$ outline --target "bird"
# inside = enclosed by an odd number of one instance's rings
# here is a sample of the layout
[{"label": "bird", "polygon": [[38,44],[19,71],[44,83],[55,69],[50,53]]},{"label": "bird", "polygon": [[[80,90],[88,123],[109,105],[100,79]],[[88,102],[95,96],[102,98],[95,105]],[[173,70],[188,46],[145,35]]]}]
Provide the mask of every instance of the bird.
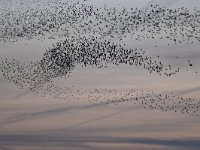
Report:
[{"label": "bird", "polygon": [[[0,68],[5,79],[23,89],[28,90],[35,94],[50,95],[55,98],[67,100],[79,100],[83,98],[87,99],[89,103],[98,102],[109,104],[119,104],[132,101],[136,104],[139,104],[151,110],[158,109],[162,111],[171,111],[184,113],[186,114],[199,116],[199,102],[191,98],[176,97],[175,94],[157,94],[153,91],[136,91],[132,89],[125,92],[107,89],[102,90],[98,89],[94,89],[90,91],[83,91],[76,89],[74,95],[74,87],[61,87],[53,80],[64,78],[68,79],[77,66],[86,67],[91,66],[100,69],[107,67],[111,64],[116,66],[125,65],[134,66],[142,68],[150,74],[154,73],[163,76],[171,77],[177,74],[181,71],[180,67],[170,64],[165,64],[159,55],[155,57],[147,54],[146,50],[136,47],[128,48],[124,40],[128,34],[133,41],[141,42],[147,39],[153,40],[155,44],[155,49],[159,48],[159,42],[163,40],[167,41],[167,45],[184,43],[193,44],[200,41],[199,33],[200,25],[200,11],[196,9],[192,10],[182,7],[174,9],[170,9],[157,5],[153,5],[141,10],[137,8],[124,8],[118,9],[114,7],[110,8],[106,5],[101,8],[88,3],[85,1],[70,1],[66,2],[58,1],[51,1],[38,3],[32,2],[23,9],[12,9],[3,8],[4,13],[1,14],[0,23],[0,44],[14,44],[20,41],[37,39],[40,40],[50,40],[53,42],[58,36],[61,40],[51,45],[43,54],[41,59],[36,61],[22,62],[14,58],[10,60],[6,59],[1,62]],[[193,67],[193,65],[188,59],[189,67]],[[84,93],[88,93],[87,97]]]}]

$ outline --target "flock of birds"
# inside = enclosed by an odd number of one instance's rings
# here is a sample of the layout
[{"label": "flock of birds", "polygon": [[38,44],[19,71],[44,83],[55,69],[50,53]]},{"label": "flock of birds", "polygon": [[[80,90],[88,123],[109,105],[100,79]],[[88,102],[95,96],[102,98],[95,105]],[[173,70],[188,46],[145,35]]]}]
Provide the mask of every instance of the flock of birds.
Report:
[{"label": "flock of birds", "polygon": [[[139,41],[150,39],[155,41],[156,48],[159,40],[164,40],[175,44],[200,42],[200,10],[195,9],[192,11],[183,7],[176,9],[170,9],[156,5],[152,5],[148,8],[144,9],[132,8],[129,9],[125,8],[119,9],[112,7],[105,6],[101,8],[96,7],[87,3],[87,0],[81,1],[83,2],[69,0],[65,2],[61,1],[49,1],[41,4],[35,3],[24,8],[9,9],[9,7],[2,8],[0,18],[0,45],[38,38],[39,40],[43,38],[54,39],[58,38],[65,39],[56,43],[44,52],[42,59],[35,62],[22,62],[15,59],[10,60],[6,59],[1,62],[0,68],[4,77],[11,82],[20,87],[36,94],[46,94],[51,95],[56,98],[73,100],[77,99],[81,99],[85,92],[78,90],[70,97],[70,92],[71,88],[62,88],[55,83],[55,79],[63,78],[68,78],[72,71],[79,65],[83,67],[92,66],[99,68],[106,67],[110,64],[117,66],[123,64],[142,67],[151,73],[154,72],[160,75],[165,75],[169,77],[180,72],[180,68],[172,65],[165,65],[160,59],[160,55],[155,58],[147,55],[145,50],[138,48],[127,48],[124,41],[126,37]],[[96,88],[93,92],[89,91],[87,98],[90,102],[101,102],[102,96],[105,101],[110,95],[112,97],[104,103],[109,104],[113,103],[117,104],[127,101],[133,101],[138,104],[142,104],[145,108],[154,109],[159,109],[163,111],[171,110],[176,112],[178,111],[192,115],[199,116],[199,111],[200,102],[191,98],[178,97],[173,94],[155,94],[153,91],[149,92],[131,90],[117,96],[117,92],[110,90],[100,91]],[[194,66],[189,60],[189,67]],[[109,92],[107,98],[105,96],[105,92]]]},{"label": "flock of birds", "polygon": [[49,95],[57,99],[63,100],[66,102],[72,103],[76,103],[89,102],[90,104],[107,105],[132,104],[137,105],[141,105],[143,108],[153,110],[159,110],[163,112],[172,112],[186,114],[192,116],[200,116],[200,102],[193,98],[188,97],[190,98],[183,97],[174,92],[170,92],[162,93],[152,90],[144,89],[146,90],[138,89],[130,89],[132,88],[122,89],[99,88],[89,89],[79,89],[73,86],[71,87],[62,87],[61,88],[59,84],[52,83],[48,83],[46,87],[43,87],[43,91],[42,89],[39,94],[43,97],[44,96]]},{"label": "flock of birds", "polygon": [[87,34],[96,35],[103,38],[108,37],[106,38],[121,40],[125,37],[130,36],[140,41],[143,39],[168,40],[174,43],[186,43],[188,42],[193,43],[196,41],[200,42],[199,32],[200,34],[200,10],[196,9],[192,10],[183,7],[176,9],[170,9],[163,7],[159,7],[159,5],[152,5],[145,9],[132,8],[128,9],[126,8],[118,9],[114,7],[109,7],[105,5],[103,8],[99,8],[92,5],[88,4],[86,0],[82,2],[78,1],[67,1],[65,2],[61,1],[52,1],[37,3],[16,9],[11,9],[6,7],[1,10],[0,21],[1,26],[0,39],[1,43],[16,42],[25,39],[29,40],[35,38],[54,38],[58,37],[67,38],[72,34],[76,36]]}]

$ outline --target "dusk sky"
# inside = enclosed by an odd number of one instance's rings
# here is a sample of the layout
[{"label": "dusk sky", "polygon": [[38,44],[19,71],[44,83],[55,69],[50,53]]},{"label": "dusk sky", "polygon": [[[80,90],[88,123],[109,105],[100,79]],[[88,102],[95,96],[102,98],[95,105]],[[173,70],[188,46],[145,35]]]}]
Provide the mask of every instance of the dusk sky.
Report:
[{"label": "dusk sky", "polygon": [[[134,149],[141,150],[200,150],[200,43],[200,0],[194,0],[85,0],[61,0],[57,3],[52,0],[18,0],[0,0],[0,107],[0,150],[90,150],[130,150]],[[62,16],[70,16],[67,21]],[[151,9],[160,11],[150,11]],[[134,60],[131,65],[132,57]]]}]

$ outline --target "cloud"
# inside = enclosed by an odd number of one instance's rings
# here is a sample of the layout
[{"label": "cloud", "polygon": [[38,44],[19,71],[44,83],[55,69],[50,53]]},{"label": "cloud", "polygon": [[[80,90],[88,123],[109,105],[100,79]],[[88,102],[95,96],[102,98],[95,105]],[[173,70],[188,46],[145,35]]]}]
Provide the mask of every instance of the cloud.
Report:
[{"label": "cloud", "polygon": [[[33,113],[27,113],[13,116],[8,118],[4,121],[0,123],[0,127],[8,124],[24,121],[36,119],[40,118],[45,117],[61,114],[63,114],[70,111],[76,111],[82,109],[86,109],[93,108],[106,105],[109,103],[106,102],[100,102],[102,103],[97,103],[88,105],[80,106],[64,107],[60,108],[52,109],[47,110]],[[119,99],[120,100],[116,99],[118,100],[114,100],[113,99],[112,104],[123,102],[123,100]],[[130,101],[132,99],[131,97]]]},{"label": "cloud", "polygon": [[81,127],[82,126],[90,123],[94,123],[94,122],[109,118],[123,113],[130,111],[134,109],[134,110],[143,108],[144,107],[137,105],[139,106],[130,107],[130,108],[119,111],[112,113],[102,116],[94,118],[84,121],[78,123],[68,127],[65,127],[65,128],[53,131],[54,132],[60,132],[58,131],[62,132],[66,131],[70,129],[71,130],[73,128]]},{"label": "cloud", "polygon": [[12,149],[7,147],[1,146],[0,145],[0,150],[12,150]]},{"label": "cloud", "polygon": [[178,91],[176,95],[178,96],[179,95],[183,95],[195,92],[199,92],[200,91],[200,87],[194,87],[196,88],[186,89],[188,90],[183,90],[179,92]]},{"label": "cloud", "polygon": [[30,93],[30,91],[26,91],[24,92],[19,94],[13,97],[11,100],[15,100],[22,97],[23,96],[29,93]]},{"label": "cloud", "polygon": [[[42,132],[45,133],[66,133],[81,134],[79,133],[85,134],[89,133],[94,134],[104,134],[116,132],[125,132],[144,133],[151,133],[167,131],[172,131],[183,130],[187,128],[188,127],[188,123],[184,120],[179,120],[178,122],[168,123],[168,119],[167,121],[163,121],[163,125],[162,123],[156,123],[134,124],[129,125],[109,126],[104,127],[98,126],[87,126],[80,128],[82,125],[86,125],[84,124],[71,126],[74,128],[68,127],[62,129],[54,130],[50,130],[47,132]],[[184,124],[182,125],[180,127],[180,124]],[[91,123],[93,122],[88,122]]]},{"label": "cloud", "polygon": [[12,116],[14,117],[7,118],[4,122],[3,121],[0,125],[1,126],[8,124],[14,123],[22,121],[32,120],[35,119],[49,116],[49,115],[53,116],[51,115],[56,115],[68,112],[68,111],[72,110],[73,107],[63,107],[61,108],[51,109],[43,111],[32,113],[28,113]]},{"label": "cloud", "polygon": [[170,147],[174,149],[178,148],[194,150],[199,150],[200,146],[200,140],[199,138],[193,139],[172,139],[156,138],[136,137],[116,137],[96,136],[85,136],[87,135],[82,136],[78,136],[74,137],[73,135],[0,135],[0,145],[2,146],[6,145],[13,146],[37,146],[42,147],[40,146],[61,147],[76,147],[87,148],[85,147],[92,148],[88,145],[93,144],[132,144],[134,147],[134,144],[139,144],[148,145],[159,146]]},{"label": "cloud", "polygon": [[[0,126],[2,126],[13,123],[30,120],[46,117],[55,115],[53,116],[64,114],[70,111],[77,111],[83,109],[88,109],[97,107],[107,105],[108,103],[109,102],[100,102],[102,103],[97,103],[88,105],[78,106],[64,107],[52,109],[42,111],[38,112],[21,114],[13,116],[8,118],[4,121],[0,123]],[[126,109],[121,111],[115,112],[112,114],[110,114],[103,116],[87,120],[87,121],[80,122],[79,124],[73,126],[82,125],[96,121],[106,118],[128,111],[126,107]],[[178,94],[175,94],[176,96],[200,90],[200,86],[196,88],[190,89],[182,91],[179,90],[175,92]],[[113,100],[112,103],[109,103],[110,104],[120,103],[124,101],[123,99],[115,99],[117,100]],[[144,107],[144,105],[135,105],[132,107],[139,108],[141,108],[140,109]],[[134,99],[134,97],[133,97],[130,98],[125,100],[130,101]],[[154,96],[158,94],[153,94],[150,96]],[[166,93],[168,92],[162,92],[164,93],[159,93],[161,94]],[[144,97],[137,97],[139,99]],[[168,106],[167,104],[166,106]],[[164,106],[163,107],[164,109]]]}]

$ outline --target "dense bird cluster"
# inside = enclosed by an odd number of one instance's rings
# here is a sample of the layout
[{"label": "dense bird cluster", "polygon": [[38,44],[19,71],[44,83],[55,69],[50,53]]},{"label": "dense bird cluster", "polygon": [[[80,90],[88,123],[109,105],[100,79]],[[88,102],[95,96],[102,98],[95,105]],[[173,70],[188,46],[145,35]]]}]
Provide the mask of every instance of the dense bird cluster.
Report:
[{"label": "dense bird cluster", "polygon": [[124,64],[133,66],[138,66],[143,68],[149,71],[149,73],[155,72],[161,75],[165,75],[170,76],[179,72],[179,68],[173,69],[171,65],[165,65],[159,60],[154,59],[146,55],[144,50],[135,48],[136,49],[128,49],[123,47],[126,45],[116,44],[106,40],[100,43],[96,37],[89,37],[84,36],[81,38],[74,38],[66,40],[65,41],[56,43],[53,48],[46,51],[43,56],[42,60],[35,62],[26,62],[22,63],[14,59],[11,61],[6,60],[2,62],[2,68],[3,76],[11,82],[18,86],[35,92],[40,90],[42,86],[45,86],[45,83],[50,82],[55,78],[66,77],[70,74],[77,65],[81,65],[82,67],[93,66],[100,68],[105,67],[109,64],[117,65]]},{"label": "dense bird cluster", "polygon": [[[73,2],[69,0],[63,2],[59,1],[36,2],[37,3],[31,2],[23,7],[24,5],[18,8],[14,9],[10,9],[9,7],[5,7],[1,12],[0,19],[1,29],[0,39],[1,43],[6,42],[4,43],[11,42],[16,42],[25,39],[30,40],[36,37],[41,38],[47,38],[45,37],[51,38],[57,35],[61,36],[61,31],[67,37],[68,30],[76,23],[87,14],[87,11],[84,11],[86,8],[85,4],[79,4],[79,2]],[[80,8],[78,12],[77,7]]]},{"label": "dense bird cluster", "polygon": [[68,38],[69,35],[73,34],[77,36],[85,34],[96,34],[102,37],[108,37],[118,39],[122,39],[127,36],[131,36],[136,40],[140,41],[143,39],[168,40],[177,43],[188,42],[193,43],[196,41],[200,41],[199,32],[200,34],[200,11],[196,9],[192,10],[183,7],[176,9],[170,9],[156,5],[152,5],[144,9],[133,8],[127,9],[128,8],[119,9],[112,7],[104,6],[102,9],[89,4],[85,1],[82,2],[78,1],[68,1],[65,2],[61,1],[51,1],[40,3],[35,3],[27,5],[25,8],[21,7],[20,9],[10,9],[6,7],[1,11],[0,20],[0,39],[1,43],[13,42],[25,39],[32,39],[36,37],[41,38],[54,38],[59,37]]},{"label": "dense bird cluster", "polygon": [[[56,43],[44,53],[42,59],[35,62],[21,62],[15,59],[2,61],[0,67],[4,77],[11,82],[20,87],[34,93],[51,95],[56,98],[73,100],[86,98],[91,102],[101,102],[107,104],[115,103],[116,104],[128,101],[133,101],[138,104],[142,104],[145,108],[154,109],[159,109],[163,111],[171,110],[176,112],[180,112],[199,116],[198,111],[200,103],[191,98],[178,97],[172,94],[156,94],[152,91],[145,92],[141,91],[129,90],[120,96],[120,91],[114,90],[107,90],[101,91],[97,89],[90,91],[88,95],[84,95],[89,91],[76,90],[75,95],[71,88],[62,88],[53,81],[63,77],[68,77],[73,70],[79,65],[83,67],[92,66],[99,68],[105,67],[110,64],[118,66],[122,64],[134,66],[138,66],[147,70],[151,73],[154,72],[160,75],[165,75],[169,77],[179,72],[180,69],[171,65],[165,65],[158,57],[154,58],[147,55],[145,50],[138,48],[128,48],[124,43],[123,39],[127,37],[140,41],[147,39],[156,40],[156,44],[158,44],[157,40],[167,40],[177,44],[189,42],[191,43],[200,42],[200,10],[194,9],[193,11],[183,7],[176,9],[170,9],[156,5],[152,5],[146,9],[130,8],[131,9],[123,8],[124,9],[111,8],[105,5],[102,9],[89,4],[85,0],[82,2],[69,0],[65,2],[61,1],[49,1],[41,4],[37,3],[31,4],[24,8],[10,9],[6,7],[1,9],[0,20],[0,44],[25,40],[30,40],[36,38],[45,38],[54,39],[58,37],[65,40]],[[188,61],[189,67],[193,66],[189,59]],[[102,99],[108,100],[103,102]]]},{"label": "dense bird cluster", "polygon": [[177,112],[190,115],[199,116],[200,101],[192,98],[187,98],[178,96],[174,93],[155,93],[154,90],[147,90],[125,89],[92,89],[88,90],[78,89],[74,87],[65,87],[60,86],[59,82],[53,80],[52,76],[59,78],[57,74],[49,75],[51,74],[46,74],[40,65],[37,65],[41,62],[35,63],[29,63],[25,62],[21,64],[19,61],[13,60],[12,61],[8,61],[3,70],[4,77],[15,84],[34,93],[35,94],[43,96],[50,96],[57,99],[64,100],[67,102],[79,103],[88,101],[90,103],[98,103],[102,105],[108,105],[115,104],[117,105],[125,103],[132,102],[136,104],[142,105],[144,108],[152,110],[160,110],[164,112],[170,111]]},{"label": "dense bird cluster", "polygon": [[76,38],[68,39],[63,42],[56,43],[52,49],[46,51],[42,60],[41,61],[41,65],[43,69],[46,73],[53,72],[59,76],[65,75],[67,73],[78,64],[80,64],[84,67],[89,66],[87,65],[96,66],[99,68],[104,67],[108,64],[118,65],[123,64],[139,66],[143,67],[145,69],[149,70],[150,73],[155,72],[161,75],[162,73],[168,76],[175,74],[179,72],[179,68],[173,70],[171,65],[166,67],[162,64],[162,62],[157,60],[153,60],[153,58],[146,55],[144,50],[135,48],[136,49],[131,49],[125,48],[125,43],[123,45],[108,41],[107,40],[101,41],[96,37],[89,37],[83,36],[80,38]]}]

